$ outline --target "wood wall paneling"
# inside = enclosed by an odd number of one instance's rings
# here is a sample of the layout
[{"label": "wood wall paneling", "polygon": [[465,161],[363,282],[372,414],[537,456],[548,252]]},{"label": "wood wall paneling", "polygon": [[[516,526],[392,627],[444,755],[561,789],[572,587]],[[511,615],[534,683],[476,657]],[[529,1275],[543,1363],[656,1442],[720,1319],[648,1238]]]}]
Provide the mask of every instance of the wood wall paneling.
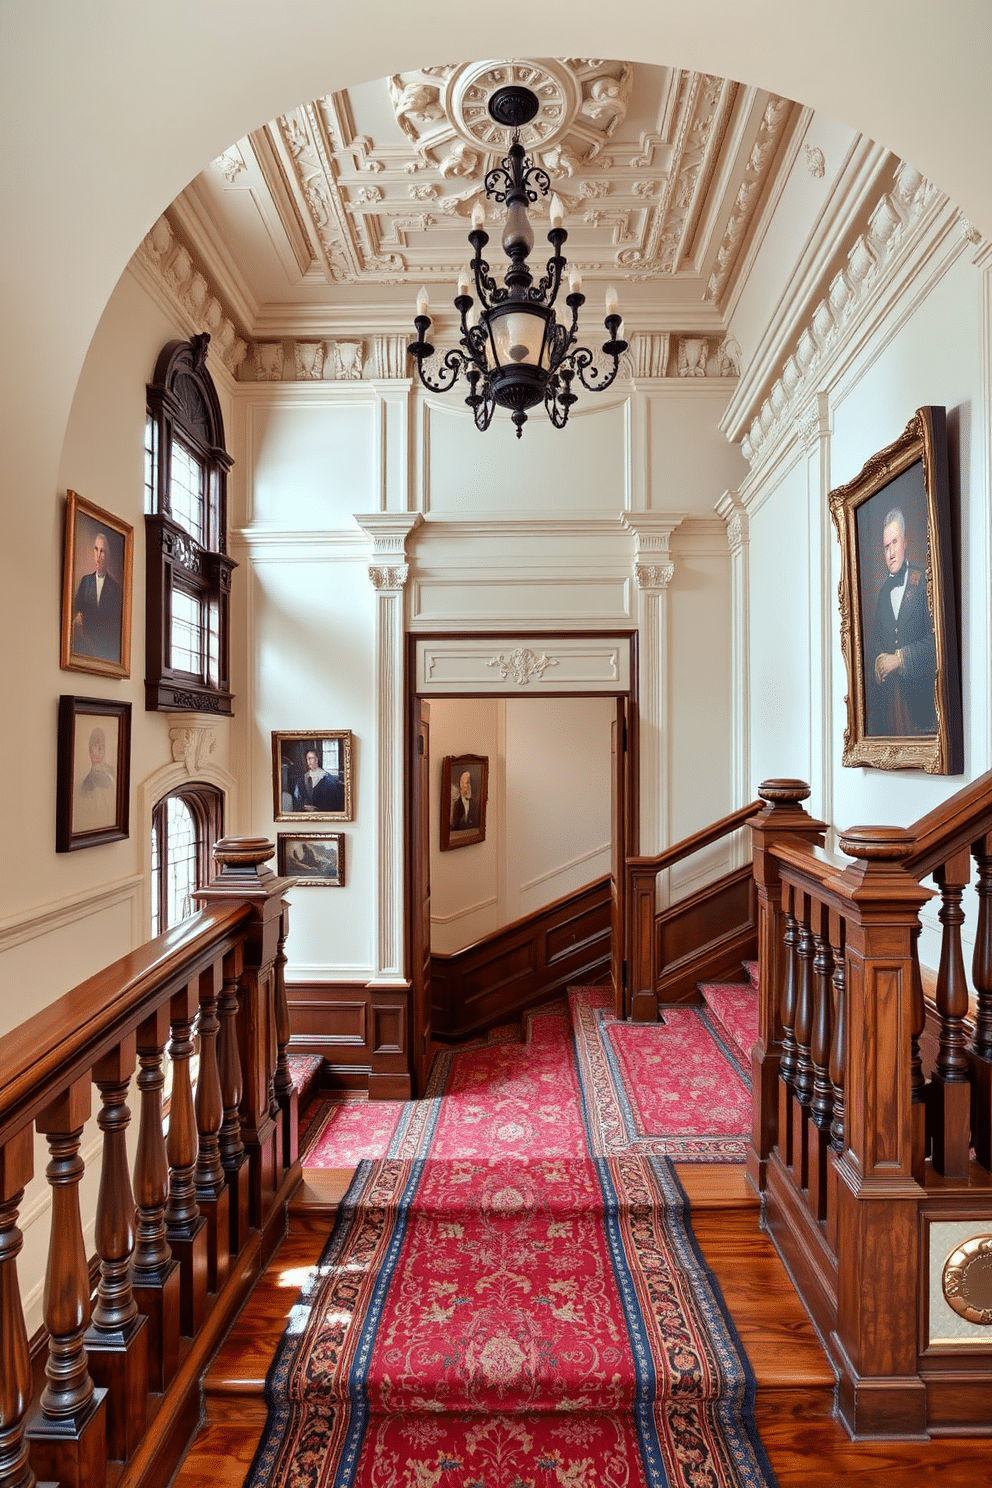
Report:
[{"label": "wood wall paneling", "polygon": [[453,954],[432,956],[432,1025],[434,1037],[443,1042],[476,1036],[486,1029],[519,1016],[524,1010],[565,991],[568,985],[602,981],[608,976],[610,965],[610,881],[606,877],[509,926],[473,946]]}]

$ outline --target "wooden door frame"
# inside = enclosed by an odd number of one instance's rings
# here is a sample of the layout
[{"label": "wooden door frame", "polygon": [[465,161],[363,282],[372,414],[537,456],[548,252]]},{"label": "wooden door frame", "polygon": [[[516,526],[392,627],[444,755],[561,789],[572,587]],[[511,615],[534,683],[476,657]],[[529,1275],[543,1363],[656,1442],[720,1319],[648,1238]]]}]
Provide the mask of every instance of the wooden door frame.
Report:
[{"label": "wooden door frame", "polygon": [[[423,893],[419,875],[421,818],[419,792],[415,787],[417,741],[420,727],[419,702],[458,697],[517,698],[526,695],[537,698],[564,697],[626,698],[627,726],[626,748],[622,755],[623,789],[621,862],[639,853],[639,783],[638,634],[637,628],[553,631],[538,627],[519,628],[515,631],[408,631],[406,638],[405,693],[405,774],[407,809],[406,813],[404,937],[410,978],[412,1007],[417,1005],[418,989],[414,979],[419,976],[414,918]],[[510,645],[519,633],[550,647],[562,639],[591,638],[623,642],[628,650],[628,687],[611,690],[588,689],[522,694],[520,687],[496,686],[483,692],[468,688],[455,692],[435,692],[417,687],[416,647],[423,642],[491,641],[495,647]],[[422,1059],[413,1048],[414,1034],[411,1026],[410,1068],[413,1078]],[[624,964],[629,937],[628,915],[623,922]]]}]

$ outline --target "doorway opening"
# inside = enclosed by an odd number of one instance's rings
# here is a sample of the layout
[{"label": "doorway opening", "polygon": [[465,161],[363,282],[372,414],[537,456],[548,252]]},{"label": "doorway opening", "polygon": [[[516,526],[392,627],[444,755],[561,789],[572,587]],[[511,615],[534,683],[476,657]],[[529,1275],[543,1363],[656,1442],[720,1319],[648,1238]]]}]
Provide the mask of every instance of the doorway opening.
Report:
[{"label": "doorway opening", "polygon": [[[518,962],[534,960],[533,946],[523,944],[524,928],[546,913],[566,915],[598,883],[603,940],[600,953],[608,961],[618,1015],[625,1016],[623,886],[625,857],[635,850],[635,709],[631,691],[633,635],[590,638],[592,650],[610,644],[623,650],[623,665],[608,668],[581,691],[554,675],[537,688],[494,678],[483,692],[470,674],[462,688],[448,676],[442,691],[431,688],[431,670],[417,653],[425,642],[413,636],[411,665],[412,767],[409,832],[413,1072],[418,1088],[423,1089],[433,1045],[431,959],[455,958],[467,948],[517,937],[509,952]],[[471,803],[471,831],[450,830],[460,808],[456,797],[462,773],[489,783],[484,813]],[[448,637],[440,643],[494,655],[494,638]],[[540,655],[546,659],[566,638],[546,637]],[[560,931],[563,939],[583,932],[570,924]],[[575,911],[575,925],[590,905],[583,903]]]}]

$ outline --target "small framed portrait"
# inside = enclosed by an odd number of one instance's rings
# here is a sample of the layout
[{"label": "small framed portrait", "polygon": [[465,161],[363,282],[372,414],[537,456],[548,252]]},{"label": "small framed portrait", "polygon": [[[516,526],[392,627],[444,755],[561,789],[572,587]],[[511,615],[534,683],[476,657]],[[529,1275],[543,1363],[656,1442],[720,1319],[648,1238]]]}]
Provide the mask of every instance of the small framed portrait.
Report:
[{"label": "small framed portrait", "polygon": [[298,833],[294,834],[278,834],[277,841],[279,875],[296,878],[299,886],[321,886],[326,887],[345,886],[345,864],[344,833]]},{"label": "small framed portrait", "polygon": [[304,731],[272,732],[274,815],[276,821],[323,821],[352,819],[352,733],[346,730],[310,730]]},{"label": "small framed portrait", "polygon": [[56,851],[67,852],[124,839],[129,836],[129,795],[131,703],[65,695],[59,699],[56,822]]},{"label": "small framed portrait", "polygon": [[66,502],[60,666],[64,669],[78,670],[113,677],[130,676],[131,610],[133,528],[70,490]]},{"label": "small framed portrait", "polygon": [[840,617],[841,635],[849,682],[843,765],[892,769],[917,768],[933,774],[957,774],[963,770],[963,737],[957,611],[945,415],[943,407],[919,408],[900,438],[871,458],[854,480],[830,493],[830,508],[841,545]]},{"label": "small framed portrait", "polygon": [[485,840],[488,790],[488,757],[475,755],[445,757],[442,761],[440,828],[440,849],[446,851],[479,843]]}]

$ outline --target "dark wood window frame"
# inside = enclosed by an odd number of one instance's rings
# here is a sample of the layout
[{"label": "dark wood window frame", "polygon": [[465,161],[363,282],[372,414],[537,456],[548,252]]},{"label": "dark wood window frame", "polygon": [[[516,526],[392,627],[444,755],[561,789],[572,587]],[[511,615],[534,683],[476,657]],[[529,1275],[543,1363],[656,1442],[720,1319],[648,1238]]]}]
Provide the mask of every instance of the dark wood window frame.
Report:
[{"label": "dark wood window frame", "polygon": [[157,895],[158,903],[153,906],[153,923],[157,923],[160,932],[168,927],[168,876],[167,871],[168,827],[168,801],[181,798],[193,818],[196,831],[196,888],[205,887],[210,879],[213,865],[212,846],[223,835],[224,795],[218,788],[203,782],[188,782],[168,792],[156,802],[152,810],[152,834],[158,833],[159,855],[157,883],[153,882],[153,896]]},{"label": "dark wood window frame", "polygon": [[[161,352],[147,395],[149,434],[146,443],[148,506],[146,517],[146,709],[152,711],[195,711],[231,715],[229,628],[231,576],[236,565],[227,554],[227,474],[233,463],[224,446],[223,422],[216,388],[205,364],[210,336],[205,333],[184,341],[171,341]],[[201,540],[193,536],[174,517],[171,497],[173,444],[185,445],[204,474],[204,520]],[[197,672],[172,664],[173,602],[178,593],[191,598],[199,609],[202,664]],[[211,618],[216,629],[216,644],[210,645]]]}]

